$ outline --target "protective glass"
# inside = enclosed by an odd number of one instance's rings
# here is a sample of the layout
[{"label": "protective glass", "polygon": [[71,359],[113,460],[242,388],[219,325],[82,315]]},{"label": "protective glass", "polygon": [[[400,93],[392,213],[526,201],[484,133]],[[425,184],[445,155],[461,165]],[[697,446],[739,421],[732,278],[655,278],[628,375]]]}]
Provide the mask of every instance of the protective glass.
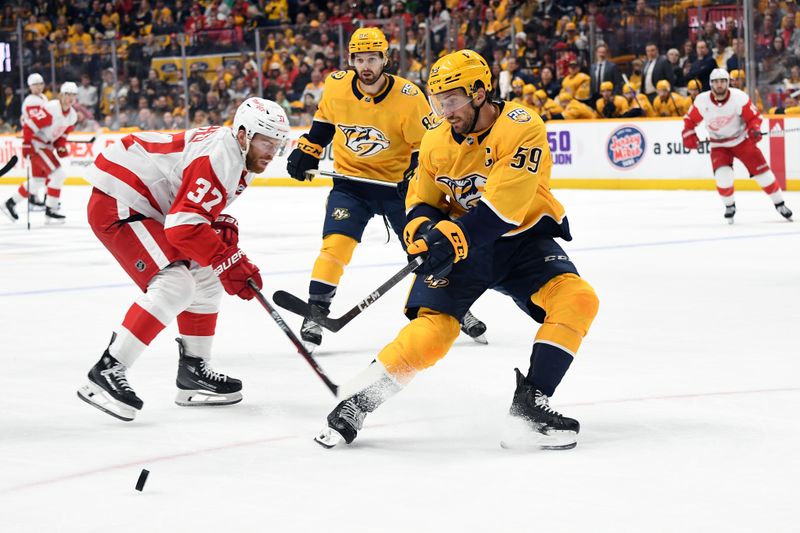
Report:
[{"label": "protective glass", "polygon": [[429,102],[435,114],[443,117],[453,113],[459,110],[472,102],[472,98],[466,94],[462,89],[456,89],[442,93],[429,96]]}]

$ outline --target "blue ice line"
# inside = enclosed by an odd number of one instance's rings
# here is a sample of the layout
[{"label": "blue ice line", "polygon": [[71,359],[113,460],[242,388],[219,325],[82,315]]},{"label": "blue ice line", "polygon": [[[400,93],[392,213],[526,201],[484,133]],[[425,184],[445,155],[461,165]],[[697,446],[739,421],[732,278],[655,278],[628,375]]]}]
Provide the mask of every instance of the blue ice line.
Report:
[{"label": "blue ice line", "polygon": [[[800,235],[800,232],[781,232],[764,234],[716,237],[693,239],[612,245],[570,249],[569,253],[651,247],[691,244],[707,242],[764,238]],[[120,283],[116,284],[109,284],[73,287],[68,287],[22,291],[0,292],[0,297],[26,296],[70,292],[78,292],[94,290],[124,288],[136,286],[132,283]],[[403,266],[399,263],[386,263],[366,265],[355,265],[348,267],[348,270],[398,267]],[[295,269],[286,271],[266,272],[268,276],[293,275],[307,273],[307,269],[299,270]]]}]

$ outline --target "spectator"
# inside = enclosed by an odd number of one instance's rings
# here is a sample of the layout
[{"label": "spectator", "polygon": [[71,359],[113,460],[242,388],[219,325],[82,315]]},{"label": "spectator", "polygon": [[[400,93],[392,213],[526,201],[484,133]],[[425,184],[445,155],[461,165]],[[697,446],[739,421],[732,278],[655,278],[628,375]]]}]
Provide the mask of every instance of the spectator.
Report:
[{"label": "spectator", "polygon": [[705,41],[699,40],[696,45],[697,60],[691,66],[687,74],[688,79],[698,79],[701,83],[704,91],[710,90],[709,77],[711,73],[717,66]]},{"label": "spectator", "polygon": [[622,85],[622,77],[616,65],[608,59],[608,47],[602,43],[595,48],[595,61],[590,68],[591,86],[592,96],[596,99],[600,92],[600,85],[605,81],[610,81],[613,85],[612,92],[616,94],[620,89]]},{"label": "spectator", "polygon": [[[644,64],[642,76],[642,91],[652,103],[657,95],[657,91],[656,87],[659,81],[664,80],[669,82],[670,88],[674,83],[674,77],[672,69],[668,61],[663,56],[659,55],[658,46],[653,42],[648,42],[645,48],[646,54],[646,60]],[[706,81],[707,83],[710,69],[706,75]],[[713,61],[709,55],[709,60]]]},{"label": "spectator", "polygon": [[306,86],[303,92],[302,99],[308,108],[307,100],[307,96],[311,95],[314,105],[320,101],[324,85],[324,81],[319,70],[316,69],[311,72],[311,81]]},{"label": "spectator", "polygon": [[539,87],[547,93],[548,98],[553,99],[561,92],[561,83],[554,77],[552,68],[546,66],[541,69]]},{"label": "spectator", "polygon": [[10,127],[15,128],[19,127],[19,121],[21,113],[21,102],[19,97],[11,86],[5,86],[2,104],[2,118]]},{"label": "spectator", "polygon": [[77,99],[78,104],[89,110],[94,110],[96,107],[99,101],[98,91],[96,87],[91,84],[91,77],[87,74],[81,74],[81,83],[78,88]]},{"label": "spectator", "polygon": [[744,59],[745,55],[744,44],[744,38],[733,37],[731,43],[731,47],[733,50],[733,55],[726,60],[726,69],[730,72],[744,67]]},{"label": "spectator", "polygon": [[679,51],[675,48],[672,48],[667,51],[666,58],[672,71],[675,83],[675,87],[685,87],[686,83],[684,80],[682,67],[679,65],[680,55]]}]

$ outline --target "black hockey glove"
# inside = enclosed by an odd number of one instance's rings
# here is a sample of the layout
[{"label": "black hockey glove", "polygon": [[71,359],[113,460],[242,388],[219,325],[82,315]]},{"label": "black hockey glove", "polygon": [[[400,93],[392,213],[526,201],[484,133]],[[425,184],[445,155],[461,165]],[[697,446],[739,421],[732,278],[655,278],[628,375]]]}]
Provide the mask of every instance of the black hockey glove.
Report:
[{"label": "black hockey glove", "polygon": [[455,222],[448,220],[441,221],[435,225],[425,217],[419,217],[410,222],[406,227],[404,234],[406,242],[411,241],[407,248],[407,252],[413,256],[422,254],[424,261],[416,272],[425,275],[431,274],[436,278],[443,278],[451,272],[454,264],[467,258],[468,252],[468,239],[461,226]]},{"label": "black hockey glove", "polygon": [[290,154],[287,161],[287,170],[290,176],[295,179],[301,181],[311,181],[306,175],[306,171],[318,169],[320,159],[323,149],[321,146],[311,142],[303,135],[298,142],[298,146]]}]

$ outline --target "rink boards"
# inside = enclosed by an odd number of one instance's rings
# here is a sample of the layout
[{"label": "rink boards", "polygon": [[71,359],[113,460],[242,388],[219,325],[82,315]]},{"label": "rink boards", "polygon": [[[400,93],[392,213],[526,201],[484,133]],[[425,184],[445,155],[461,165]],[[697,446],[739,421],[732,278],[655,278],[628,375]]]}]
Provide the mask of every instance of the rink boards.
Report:
[{"label": "rink boards", "polygon": [[[557,188],[598,189],[714,189],[708,143],[702,143],[698,150],[688,151],[682,147],[682,120],[675,118],[636,120],[618,119],[571,121],[552,121],[547,124],[548,140],[553,158],[552,185]],[[800,144],[800,117],[777,116],[764,117],[761,130],[769,133],[758,144],[781,185],[788,190],[800,190],[800,158],[796,157]],[[70,142],[71,157],[66,160],[68,184],[84,184],[83,172],[106,145],[112,143],[128,133],[98,133],[93,144]],[[268,168],[266,172],[255,179],[254,185],[278,186],[293,185],[328,185],[330,180],[320,179],[311,184],[300,184],[286,175],[286,158],[297,140],[306,130],[296,127],[292,132],[292,143]],[[21,156],[22,139],[13,135],[0,135],[0,162],[6,161],[15,153],[21,161],[2,178],[4,183],[20,182],[25,178],[27,170]],[[737,188],[756,189],[757,185],[749,180],[746,169],[736,160],[734,168]],[[330,146],[326,149],[320,169],[333,170]],[[93,133],[70,135],[76,140],[91,140]],[[697,132],[701,140],[708,136],[701,126]]]}]

